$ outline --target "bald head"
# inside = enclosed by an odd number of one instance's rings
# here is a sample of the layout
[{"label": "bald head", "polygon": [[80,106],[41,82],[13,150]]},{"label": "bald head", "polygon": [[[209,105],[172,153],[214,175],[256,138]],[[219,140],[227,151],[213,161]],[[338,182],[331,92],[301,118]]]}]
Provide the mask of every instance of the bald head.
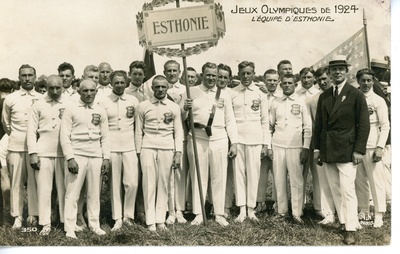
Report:
[{"label": "bald head", "polygon": [[96,89],[96,83],[92,80],[88,79],[81,81],[79,88],[79,92],[81,100],[86,104],[90,104],[94,101],[97,90]]},{"label": "bald head", "polygon": [[110,84],[110,75],[112,72],[113,71],[110,64],[105,62],[101,62],[103,63],[100,63],[98,68],[99,70],[99,81],[100,85],[105,86],[109,84]]},{"label": "bald head", "polygon": [[47,86],[47,92],[48,96],[54,100],[58,100],[61,96],[63,89],[63,83],[62,78],[57,75],[51,75],[47,78],[46,82]]}]

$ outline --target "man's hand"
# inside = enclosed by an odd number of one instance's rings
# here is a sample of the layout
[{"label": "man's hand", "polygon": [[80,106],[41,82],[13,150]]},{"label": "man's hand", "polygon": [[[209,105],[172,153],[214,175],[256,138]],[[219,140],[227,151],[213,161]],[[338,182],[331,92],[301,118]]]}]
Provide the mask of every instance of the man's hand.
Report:
[{"label": "man's hand", "polygon": [[73,173],[74,174],[78,174],[79,168],[78,164],[77,163],[74,159],[74,158],[70,159],[69,159],[67,163],[68,168],[69,172]]},{"label": "man's hand", "polygon": [[303,148],[300,155],[300,163],[303,164],[307,163],[309,156],[309,149],[305,148]]},{"label": "man's hand", "polygon": [[180,168],[181,162],[182,152],[175,152],[174,154],[173,161],[173,165],[172,163],[173,168]]},{"label": "man's hand", "polygon": [[314,151],[313,159],[314,159],[315,164],[318,164],[316,165],[322,166],[323,164],[320,160],[320,151]]},{"label": "man's hand", "polygon": [[184,109],[186,111],[187,111],[192,108],[193,100],[188,98],[189,99],[185,99],[184,104],[183,110]]},{"label": "man's hand", "polygon": [[356,165],[362,162],[362,158],[363,156],[362,154],[357,152],[353,152],[352,156],[353,164]]},{"label": "man's hand", "polygon": [[40,161],[38,155],[37,157],[37,153],[32,153],[34,154],[30,154],[30,164],[32,168],[36,170],[40,170]]},{"label": "man's hand", "polygon": [[234,143],[233,145],[232,143],[228,153],[228,157],[231,159],[234,159],[236,157],[237,153],[237,143]]},{"label": "man's hand", "polygon": [[273,150],[272,149],[268,149],[267,154],[268,158],[272,161],[273,161]]},{"label": "man's hand", "polygon": [[102,175],[106,175],[109,172],[110,168],[111,168],[109,159],[103,159],[103,161],[101,167],[101,171]]},{"label": "man's hand", "polygon": [[373,155],[372,156],[373,162],[377,162],[381,161],[381,160],[383,156],[383,148],[379,147],[377,147],[374,151]]},{"label": "man's hand", "polygon": [[262,159],[266,157],[267,157],[268,153],[268,145],[263,145],[262,148],[260,157],[262,157],[259,159]]}]

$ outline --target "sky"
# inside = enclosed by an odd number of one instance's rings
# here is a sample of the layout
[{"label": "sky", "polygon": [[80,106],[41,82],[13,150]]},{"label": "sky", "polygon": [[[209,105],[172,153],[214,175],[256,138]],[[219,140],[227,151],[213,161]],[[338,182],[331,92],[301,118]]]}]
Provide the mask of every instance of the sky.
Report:
[{"label": "sky", "polygon": [[[236,75],[238,63],[244,60],[253,61],[256,66],[256,74],[261,76],[266,69],[274,68],[281,59],[288,59],[293,63],[294,72],[299,72],[301,68],[315,63],[364,26],[362,8],[366,12],[370,57],[382,59],[385,55],[398,57],[400,41],[391,24],[400,24],[400,1],[392,0],[392,7],[388,0],[277,0],[219,0],[225,13],[226,33],[217,46],[201,54],[188,57],[187,64],[199,71],[205,62],[225,63],[231,66]],[[143,3],[151,1],[133,0],[0,0],[0,78],[5,77],[16,80],[18,76],[18,68],[23,64],[30,64],[36,68],[38,76],[56,74],[59,63],[68,62],[74,65],[77,77],[81,77],[84,67],[91,64],[97,65],[102,62],[109,62],[114,70],[127,70],[131,61],[143,59],[143,48],[139,45],[136,27],[136,14],[141,11]],[[332,13],[323,15],[330,16],[333,22],[268,22],[264,23],[251,21],[253,17],[277,15],[259,13],[263,5],[270,7],[281,7],[316,8],[321,17],[320,8],[330,8]],[[359,11],[344,14],[334,13],[334,5],[354,5]],[[257,8],[259,14],[231,14],[237,5],[249,9]],[[162,64],[170,58],[155,55],[157,73],[162,74]],[[392,99],[398,88],[395,86],[400,83],[398,76],[395,71],[392,80]],[[392,206],[392,225],[398,225],[398,206]],[[392,246],[398,245],[398,227],[393,227]],[[393,179],[399,179],[397,167],[398,159],[393,159]],[[397,129],[397,114],[392,114],[392,129]],[[396,147],[397,133],[391,132]],[[175,8],[175,4],[168,4],[163,9]],[[392,100],[393,109],[397,108],[397,100]],[[397,59],[392,57],[394,67],[398,66]],[[181,2],[181,6],[192,6],[185,1]],[[390,15],[391,6],[397,15]],[[336,251],[328,248],[325,252]],[[397,201],[396,193],[392,200]]]}]

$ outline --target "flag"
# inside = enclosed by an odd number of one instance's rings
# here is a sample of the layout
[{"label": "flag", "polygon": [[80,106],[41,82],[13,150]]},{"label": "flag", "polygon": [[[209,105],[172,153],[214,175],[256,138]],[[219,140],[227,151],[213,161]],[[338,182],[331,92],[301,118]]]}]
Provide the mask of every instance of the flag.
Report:
[{"label": "flag", "polygon": [[145,77],[143,82],[145,82],[151,79],[156,73],[154,61],[153,53],[149,52],[149,50],[147,49],[145,49],[144,61],[143,61],[145,65]]},{"label": "flag", "polygon": [[365,30],[366,29],[362,28],[348,39],[337,47],[335,49],[313,65],[313,69],[316,70],[321,67],[328,66],[329,62],[333,55],[346,55],[346,61],[352,66],[349,66],[349,71],[347,75],[348,81],[352,84],[358,87],[355,76],[358,70],[364,68],[368,68],[368,62],[369,62],[367,50],[367,43],[365,34]]}]

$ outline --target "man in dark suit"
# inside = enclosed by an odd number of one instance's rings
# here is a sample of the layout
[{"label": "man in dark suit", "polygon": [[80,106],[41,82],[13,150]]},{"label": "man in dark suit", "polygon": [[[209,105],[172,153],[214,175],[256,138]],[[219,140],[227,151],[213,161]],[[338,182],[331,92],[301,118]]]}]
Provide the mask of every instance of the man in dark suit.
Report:
[{"label": "man in dark suit", "polygon": [[314,158],[317,163],[324,165],[329,181],[328,181],[341,224],[345,224],[345,233],[344,242],[347,244],[355,244],[355,230],[360,227],[358,220],[357,201],[355,189],[355,182],[357,167],[366,151],[366,145],[370,129],[369,122],[369,114],[365,96],[357,89],[347,82],[346,74],[350,65],[346,62],[346,57],[341,55],[337,55],[329,62],[328,71],[332,81],[332,87],[322,93],[318,102],[314,133]]}]

